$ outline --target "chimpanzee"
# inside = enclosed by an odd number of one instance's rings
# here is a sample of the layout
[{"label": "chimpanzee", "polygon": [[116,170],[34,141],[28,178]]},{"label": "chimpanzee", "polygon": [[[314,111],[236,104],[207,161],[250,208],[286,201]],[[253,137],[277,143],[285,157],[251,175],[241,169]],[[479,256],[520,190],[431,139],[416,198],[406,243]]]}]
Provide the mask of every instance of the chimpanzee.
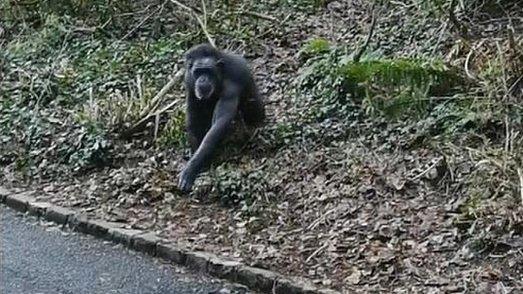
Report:
[{"label": "chimpanzee", "polygon": [[189,142],[193,155],[179,177],[179,188],[184,192],[190,191],[198,173],[208,166],[215,150],[224,137],[229,134],[232,121],[237,117],[241,117],[244,123],[250,126],[259,126],[265,118],[265,111],[263,103],[260,97],[251,72],[245,59],[239,56],[221,51],[208,44],[201,44],[191,48],[185,55],[186,70],[185,75],[186,101],[187,105],[186,114],[186,123]]}]

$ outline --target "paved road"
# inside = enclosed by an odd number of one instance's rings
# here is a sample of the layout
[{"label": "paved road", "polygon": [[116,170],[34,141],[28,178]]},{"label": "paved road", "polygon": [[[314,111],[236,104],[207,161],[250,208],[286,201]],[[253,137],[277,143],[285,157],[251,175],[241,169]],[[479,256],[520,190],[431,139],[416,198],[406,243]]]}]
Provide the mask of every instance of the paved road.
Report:
[{"label": "paved road", "polygon": [[187,272],[180,268],[165,264],[154,258],[84,235],[64,231],[31,217],[22,216],[0,204],[0,294],[75,293],[123,293],[127,294],[140,293],[246,293],[243,289],[229,285],[221,281]]}]

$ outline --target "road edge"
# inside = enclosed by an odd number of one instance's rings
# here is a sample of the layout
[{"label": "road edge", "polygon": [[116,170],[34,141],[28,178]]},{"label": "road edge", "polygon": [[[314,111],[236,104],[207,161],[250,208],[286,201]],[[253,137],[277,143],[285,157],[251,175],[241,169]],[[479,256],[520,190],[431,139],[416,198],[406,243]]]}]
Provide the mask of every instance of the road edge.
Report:
[{"label": "road edge", "polygon": [[121,223],[110,222],[94,219],[70,209],[52,204],[47,202],[39,201],[28,192],[17,193],[0,186],[0,202],[17,211],[42,218],[70,228],[75,231],[123,245],[133,250],[145,253],[206,274],[233,282],[242,284],[253,290],[276,294],[333,294],[341,292],[324,288],[319,288],[307,279],[292,277],[286,277],[278,273],[269,270],[248,266],[239,262],[227,260],[213,253],[201,251],[193,251],[173,245],[158,237],[152,231],[128,229],[123,227]]}]

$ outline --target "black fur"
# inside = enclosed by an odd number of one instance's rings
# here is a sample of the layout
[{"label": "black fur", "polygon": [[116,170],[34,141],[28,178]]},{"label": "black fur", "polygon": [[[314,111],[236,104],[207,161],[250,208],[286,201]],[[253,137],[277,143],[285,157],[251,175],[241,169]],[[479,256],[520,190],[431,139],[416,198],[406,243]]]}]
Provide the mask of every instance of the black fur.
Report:
[{"label": "black fur", "polygon": [[183,192],[190,191],[198,173],[202,171],[210,162],[217,146],[228,133],[233,120],[239,114],[247,125],[256,126],[262,123],[265,118],[265,111],[263,103],[260,97],[251,72],[245,59],[240,56],[220,51],[208,44],[201,44],[190,49],[185,55],[186,63],[185,83],[187,108],[186,113],[186,121],[189,141],[193,155],[180,175],[179,187]]}]

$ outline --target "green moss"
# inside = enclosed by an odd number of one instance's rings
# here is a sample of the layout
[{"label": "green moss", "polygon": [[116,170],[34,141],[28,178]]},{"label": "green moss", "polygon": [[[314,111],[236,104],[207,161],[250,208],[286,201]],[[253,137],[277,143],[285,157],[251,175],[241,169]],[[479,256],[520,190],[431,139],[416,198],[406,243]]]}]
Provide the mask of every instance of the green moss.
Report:
[{"label": "green moss", "polygon": [[452,70],[446,67],[443,62],[436,60],[428,60],[409,58],[399,58],[395,59],[371,57],[365,57],[359,62],[353,62],[349,56],[345,55],[337,56],[338,52],[335,51],[324,58],[314,61],[303,70],[299,80],[301,95],[312,102],[312,109],[316,112],[314,116],[324,117],[333,116],[345,116],[357,106],[362,108],[367,113],[380,113],[386,116],[398,118],[404,115],[411,115],[425,111],[430,101],[430,97],[434,95],[441,95],[450,93],[455,85],[460,82],[459,76]]}]

